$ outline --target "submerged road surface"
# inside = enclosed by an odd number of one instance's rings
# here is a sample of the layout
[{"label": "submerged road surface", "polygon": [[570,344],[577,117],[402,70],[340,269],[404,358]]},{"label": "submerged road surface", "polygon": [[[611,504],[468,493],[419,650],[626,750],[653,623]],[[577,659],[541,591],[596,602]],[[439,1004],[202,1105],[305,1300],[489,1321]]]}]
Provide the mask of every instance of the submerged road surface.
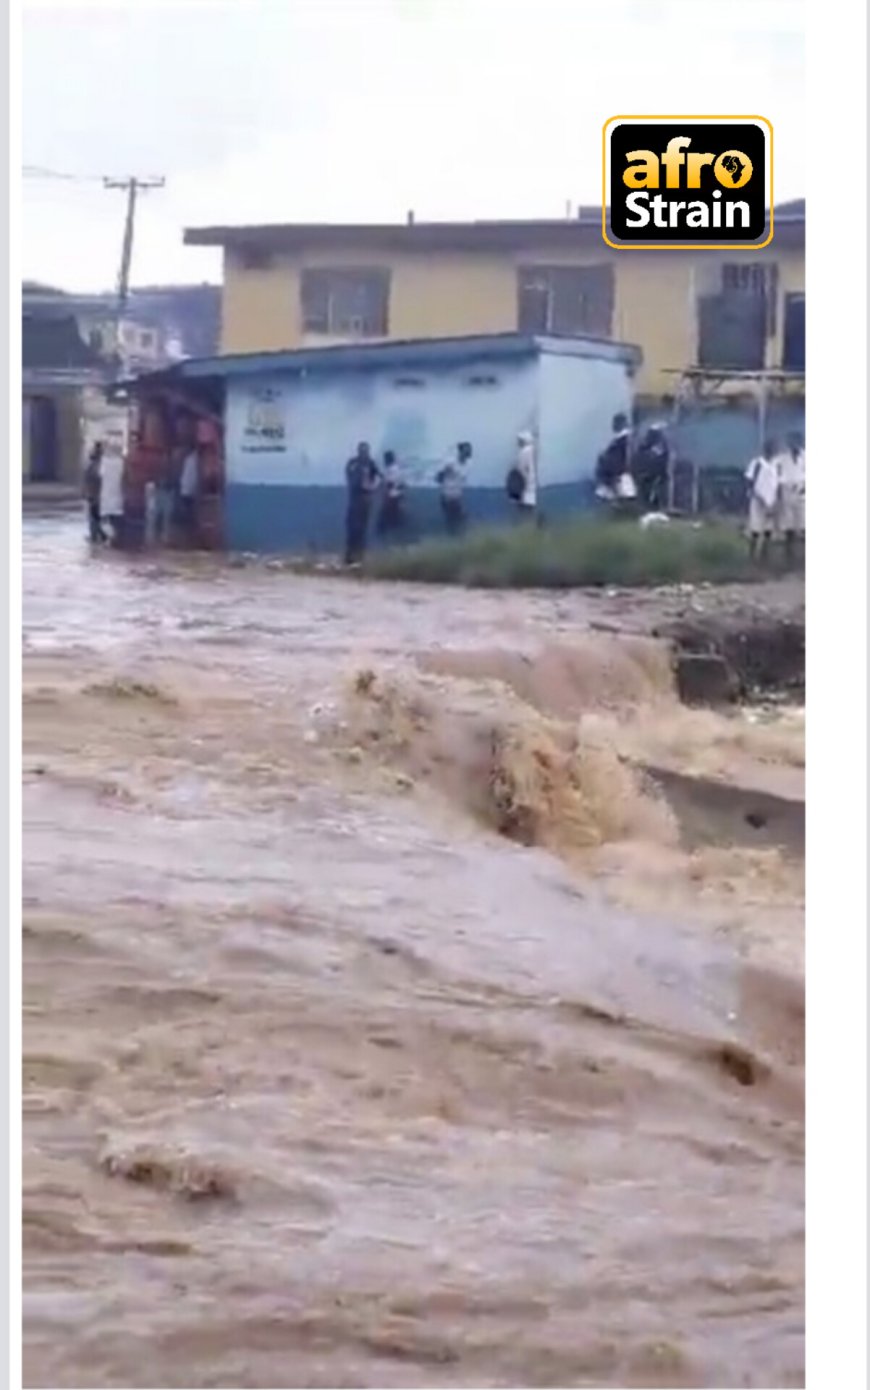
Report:
[{"label": "submerged road surface", "polygon": [[[402,728],[359,735],[349,694],[455,650],[528,666],[537,646],[577,642],[601,607],[593,597],[483,594],[365,585],[206,560],[130,561],[86,554],[79,518],[26,518],[24,536],[24,1355],[27,1386],[796,1386],[803,1383],[803,1033],[799,952],[754,953],[755,907],[768,935],[800,935],[800,913],[765,859],[765,890],[701,879],[698,864],[665,839],[649,848],[656,866],[683,865],[655,914],[623,905],[637,851],[619,860],[620,894],[549,841],[518,845],[472,815],[462,789],[480,775],[442,734],[423,758],[417,743],[434,736],[419,704],[388,708]],[[612,712],[622,673],[619,652],[593,657],[576,666],[582,700]],[[631,700],[671,709],[655,662],[632,674]],[[462,718],[505,688],[456,679]],[[592,824],[617,783],[572,787]],[[453,710],[453,685],[443,676],[431,687],[439,718]],[[593,831],[597,854],[622,854],[613,830]]]}]

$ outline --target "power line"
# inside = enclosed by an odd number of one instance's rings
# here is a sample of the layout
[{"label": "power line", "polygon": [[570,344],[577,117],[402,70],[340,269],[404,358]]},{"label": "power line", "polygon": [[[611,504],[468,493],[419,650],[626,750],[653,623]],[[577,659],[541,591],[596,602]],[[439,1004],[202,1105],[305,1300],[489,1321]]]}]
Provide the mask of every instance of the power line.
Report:
[{"label": "power line", "polygon": [[52,169],[36,165],[24,165],[21,170],[25,178],[36,178],[81,183],[88,182],[99,183],[103,181],[101,176],[96,175],[76,174]]}]

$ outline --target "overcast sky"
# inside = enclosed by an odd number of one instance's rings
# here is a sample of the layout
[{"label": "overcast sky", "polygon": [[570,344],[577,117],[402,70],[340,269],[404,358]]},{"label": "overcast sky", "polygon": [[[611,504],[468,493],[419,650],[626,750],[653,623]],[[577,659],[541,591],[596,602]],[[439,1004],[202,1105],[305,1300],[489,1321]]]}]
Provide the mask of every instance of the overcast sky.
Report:
[{"label": "overcast sky", "polygon": [[110,288],[116,278],[123,219],[123,194],[102,189],[100,175],[166,175],[166,188],[143,197],[135,237],[133,283],[220,280],[219,253],[182,246],[184,226],[297,220],[402,220],[412,207],[419,219],[562,216],[567,202],[600,202],[601,125],[609,115],[634,112],[763,114],[774,123],[776,201],[803,195],[804,6],[794,0],[220,0],[119,0],[103,3],[25,1],[23,164],[83,177],[83,181],[24,178],[24,276],[79,290]]}]

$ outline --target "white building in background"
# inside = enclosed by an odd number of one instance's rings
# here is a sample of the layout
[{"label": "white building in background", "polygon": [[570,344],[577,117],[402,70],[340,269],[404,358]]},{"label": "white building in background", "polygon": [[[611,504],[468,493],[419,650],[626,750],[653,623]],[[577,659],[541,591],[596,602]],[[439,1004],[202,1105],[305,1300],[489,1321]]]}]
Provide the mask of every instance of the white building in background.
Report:
[{"label": "white building in background", "polygon": [[[90,346],[107,360],[119,360],[121,373],[126,376],[157,370],[179,359],[175,339],[170,340],[163,327],[131,316],[125,316],[118,323],[114,316],[107,316],[101,305],[96,314],[85,310],[78,313],[81,330]],[[170,341],[174,351],[168,350]]]}]

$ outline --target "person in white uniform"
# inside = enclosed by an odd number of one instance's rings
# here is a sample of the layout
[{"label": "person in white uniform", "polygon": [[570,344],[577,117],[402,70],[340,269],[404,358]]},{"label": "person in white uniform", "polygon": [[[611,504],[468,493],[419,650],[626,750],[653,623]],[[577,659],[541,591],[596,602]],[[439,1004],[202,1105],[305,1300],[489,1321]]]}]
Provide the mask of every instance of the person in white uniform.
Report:
[{"label": "person in white uniform", "polygon": [[518,508],[521,518],[532,520],[536,519],[538,503],[538,481],[537,452],[532,432],[522,431],[518,436],[518,447],[516,467],[523,479],[522,491],[518,499]]},{"label": "person in white uniform", "polygon": [[779,470],[774,443],[765,440],[761,453],[751,461],[746,470],[745,476],[749,489],[748,530],[751,558],[766,562],[773,533],[777,523],[777,511],[779,495]]},{"label": "person in white uniform", "polygon": [[100,462],[100,508],[102,520],[108,522],[111,528],[113,545],[118,548],[123,544],[124,514],[124,459],[119,444],[112,439],[106,443]]}]

